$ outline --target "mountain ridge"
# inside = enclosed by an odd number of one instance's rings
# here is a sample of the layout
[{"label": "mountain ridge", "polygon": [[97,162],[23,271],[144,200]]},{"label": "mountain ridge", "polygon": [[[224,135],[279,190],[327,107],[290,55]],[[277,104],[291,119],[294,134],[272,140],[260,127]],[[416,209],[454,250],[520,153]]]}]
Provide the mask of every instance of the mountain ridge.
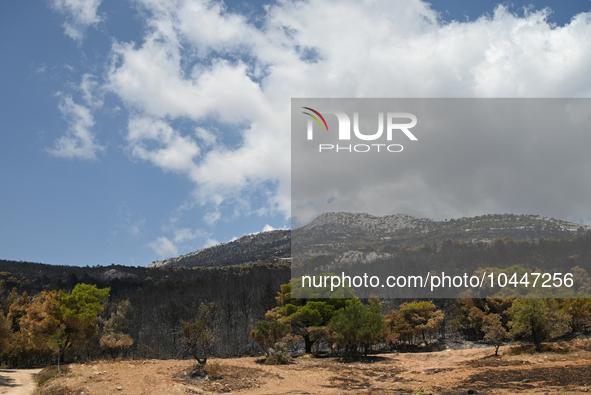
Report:
[{"label": "mountain ridge", "polygon": [[330,212],[322,214],[306,225],[293,230],[276,230],[246,235],[230,242],[208,247],[179,256],[153,262],[146,267],[168,267],[227,266],[266,262],[270,263],[291,258],[291,245],[292,237],[296,237],[298,250],[310,255],[340,254],[365,248],[370,245],[370,250],[404,246],[410,248],[442,243],[448,240],[456,242],[491,242],[499,238],[510,237],[519,241],[536,241],[542,238],[557,238],[578,236],[591,231],[591,227],[552,218],[535,215],[493,214],[440,221],[398,213],[384,216],[376,216],[366,213]]},{"label": "mountain ridge", "polygon": [[272,230],[243,236],[235,240],[225,243],[203,248],[180,256],[168,258],[160,261],[155,261],[148,265],[149,268],[164,267],[177,267],[184,266],[188,267],[203,266],[228,266],[242,264],[248,264],[273,261],[289,257],[290,251],[290,230]]}]

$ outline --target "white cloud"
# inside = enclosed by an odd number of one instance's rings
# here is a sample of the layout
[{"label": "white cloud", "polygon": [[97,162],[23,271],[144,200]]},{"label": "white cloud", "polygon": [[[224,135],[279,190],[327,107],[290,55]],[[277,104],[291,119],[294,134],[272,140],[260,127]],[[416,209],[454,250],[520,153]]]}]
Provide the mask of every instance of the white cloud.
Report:
[{"label": "white cloud", "polygon": [[217,210],[215,211],[209,212],[205,214],[203,218],[206,223],[211,226],[213,226],[221,217],[221,213]]},{"label": "white cloud", "polygon": [[52,0],[52,7],[66,16],[66,21],[63,25],[66,36],[67,35],[76,41],[82,41],[86,28],[91,25],[96,25],[102,20],[97,14],[98,7],[100,6],[101,0]]},{"label": "white cloud", "polygon": [[[591,93],[591,51],[591,13],[580,14],[564,27],[554,27],[546,21],[548,11],[530,12],[524,17],[516,17],[505,7],[499,6],[491,14],[469,22],[442,23],[428,3],[417,0],[352,0],[280,1],[267,7],[258,28],[243,15],[227,12],[220,3],[198,0],[140,0],[148,12],[150,28],[141,44],[115,42],[112,51],[112,63],[107,76],[107,89],[119,96],[134,115],[129,122],[128,141],[132,154],[165,170],[183,173],[194,183],[196,201],[213,206],[205,218],[211,225],[220,219],[220,204],[237,201],[246,210],[290,215],[290,97],[588,97]],[[269,182],[274,186],[266,201],[253,208],[249,193],[258,185]],[[172,120],[187,119],[195,121],[195,134],[173,129]],[[215,123],[226,135],[214,135],[216,128],[202,127],[204,121]]]},{"label": "white cloud", "polygon": [[98,82],[94,78],[92,74],[87,73],[82,76],[82,80],[79,88],[82,92],[84,100],[89,107],[102,107],[103,103],[102,96],[99,96],[94,93],[98,86]]},{"label": "white cloud", "polygon": [[215,134],[201,127],[196,127],[195,132],[196,135],[203,143],[205,147],[214,145],[217,141]]},{"label": "white cloud", "polygon": [[215,245],[220,244],[216,239],[212,238],[207,238],[203,247],[203,248],[210,247]]},{"label": "white cloud", "polygon": [[[150,162],[166,171],[171,171],[186,174],[190,176],[197,168],[192,158],[200,156],[200,150],[197,144],[189,137],[182,136],[168,125],[165,121],[151,118],[133,118],[129,120],[127,140],[129,144],[129,148],[133,156]],[[159,147],[153,149],[147,148],[155,144]]]},{"label": "white cloud", "polygon": [[198,237],[203,235],[203,233],[199,231],[194,231],[196,232],[191,231],[191,229],[187,228],[182,228],[180,229],[175,229],[174,234],[174,241],[177,243],[181,243],[190,240],[192,240]]},{"label": "white cloud", "polygon": [[268,224],[266,224],[263,229],[262,232],[266,232],[276,230],[278,230],[272,226]]},{"label": "white cloud", "polygon": [[151,242],[147,244],[150,247],[159,255],[162,257],[170,257],[178,255],[178,250],[174,243],[166,237],[158,237],[157,240]]},{"label": "white cloud", "polygon": [[105,147],[96,142],[95,136],[92,130],[95,123],[91,111],[87,108],[74,102],[71,96],[66,95],[61,97],[59,108],[64,118],[68,124],[68,128],[65,135],[56,140],[54,147],[46,150],[51,154],[57,157],[76,159],[93,160],[97,160],[96,154],[105,150]]}]

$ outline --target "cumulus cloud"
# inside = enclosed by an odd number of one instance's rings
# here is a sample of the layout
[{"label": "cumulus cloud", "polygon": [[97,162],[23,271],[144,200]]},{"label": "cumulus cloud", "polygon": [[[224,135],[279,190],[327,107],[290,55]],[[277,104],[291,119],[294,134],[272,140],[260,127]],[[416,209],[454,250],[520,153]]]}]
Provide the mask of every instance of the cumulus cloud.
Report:
[{"label": "cumulus cloud", "polygon": [[[515,16],[506,6],[498,6],[490,14],[473,21],[444,23],[427,2],[416,0],[347,0],[281,1],[267,6],[265,14],[255,23],[245,16],[227,11],[221,3],[202,0],[139,0],[149,17],[143,43],[115,42],[112,48],[112,62],[107,74],[107,89],[121,98],[132,114],[126,135],[132,155],[166,170],[184,174],[195,186],[195,200],[212,207],[206,218],[213,225],[219,218],[220,206],[231,201],[251,212],[290,214],[290,98],[295,97],[588,97],[591,93],[591,51],[591,13],[578,14],[566,26],[556,27],[547,22],[548,10],[529,12],[523,17]],[[252,202],[249,194],[259,184],[272,189],[263,203]],[[188,132],[172,125],[179,119],[193,121],[194,127]]]},{"label": "cumulus cloud", "polygon": [[88,160],[97,160],[96,154],[105,150],[105,147],[100,145],[96,140],[92,129],[95,123],[94,118],[90,110],[86,107],[78,104],[74,102],[71,96],[66,95],[62,95],[59,109],[68,124],[68,128],[65,134],[56,140],[54,147],[46,150],[51,154],[57,157]]},{"label": "cumulus cloud", "polygon": [[82,93],[84,101],[86,102],[87,106],[94,108],[102,107],[103,103],[102,95],[98,94],[98,96],[95,92],[99,86],[99,84],[93,75],[89,73],[87,73],[82,76],[82,80],[79,88]]},{"label": "cumulus cloud", "polygon": [[91,25],[96,25],[102,20],[97,14],[98,7],[100,6],[101,0],[52,0],[52,7],[56,10],[65,15],[66,21],[63,25],[65,34],[67,35],[76,41],[80,41],[83,39],[86,28]]},{"label": "cumulus cloud", "polygon": [[266,224],[263,229],[262,232],[267,232],[277,230],[277,228],[275,228],[272,226],[268,224]]},{"label": "cumulus cloud", "polygon": [[150,247],[161,257],[169,257],[178,255],[178,250],[174,243],[166,237],[158,237],[157,239],[147,244]]},{"label": "cumulus cloud", "polygon": [[209,237],[206,240],[204,246],[203,244],[203,248],[209,247],[220,244],[216,239]]},{"label": "cumulus cloud", "polygon": [[[171,257],[179,254],[179,251],[194,250],[196,245],[203,247],[207,247],[219,243],[213,239],[211,233],[201,228],[193,229],[186,227],[180,227],[176,224],[178,217],[169,218],[168,223],[163,225],[161,231],[169,236],[158,237],[158,239],[147,244],[151,248],[162,257]],[[199,243],[195,242],[196,239],[201,239]]]},{"label": "cumulus cloud", "polygon": [[195,232],[188,228],[183,228],[179,229],[174,230],[174,241],[178,243],[181,243],[190,240],[192,240],[200,236],[202,236],[202,232],[197,231]]},{"label": "cumulus cloud", "polygon": [[196,127],[195,132],[196,136],[203,142],[203,145],[207,147],[215,144],[217,141],[215,134],[201,127]]},{"label": "cumulus cloud", "polygon": [[[166,171],[170,171],[187,174],[189,177],[196,170],[196,166],[193,160],[194,157],[199,156],[200,150],[197,144],[190,137],[182,136],[163,120],[148,118],[133,118],[129,121],[127,138],[132,155],[136,157],[150,162]],[[158,148],[149,148],[155,144]]]}]

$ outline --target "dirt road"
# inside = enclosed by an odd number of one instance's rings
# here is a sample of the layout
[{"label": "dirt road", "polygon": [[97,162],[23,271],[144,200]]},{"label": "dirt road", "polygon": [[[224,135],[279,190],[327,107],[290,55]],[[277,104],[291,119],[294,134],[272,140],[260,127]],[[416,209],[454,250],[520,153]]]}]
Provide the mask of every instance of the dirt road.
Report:
[{"label": "dirt road", "polygon": [[0,394],[5,395],[31,395],[36,387],[36,384],[33,375],[37,373],[42,369],[0,369]]}]

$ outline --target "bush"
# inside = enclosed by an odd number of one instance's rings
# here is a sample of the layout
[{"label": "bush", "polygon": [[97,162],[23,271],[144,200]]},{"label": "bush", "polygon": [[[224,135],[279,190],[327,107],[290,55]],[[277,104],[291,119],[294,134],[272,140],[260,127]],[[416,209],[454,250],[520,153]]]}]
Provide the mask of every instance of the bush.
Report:
[{"label": "bush", "polygon": [[102,336],[100,340],[100,347],[108,351],[113,359],[114,358],[118,357],[123,349],[129,347],[133,344],[133,340],[130,335],[126,334],[118,333],[107,333]]},{"label": "bush", "polygon": [[51,380],[59,376],[67,375],[71,370],[67,367],[61,367],[59,374],[57,367],[52,366],[48,366],[42,370],[35,376],[37,384],[40,387]]},{"label": "bush", "polygon": [[413,392],[413,395],[438,395],[438,394],[433,387],[429,386],[423,386]]},{"label": "bush", "polygon": [[33,395],[91,395],[91,392],[86,387],[78,388],[73,389],[64,384],[59,382],[50,383],[43,387],[36,389],[33,393]]},{"label": "bush", "polygon": [[291,357],[289,353],[286,348],[286,344],[279,342],[274,344],[274,348],[269,350],[269,355],[266,360],[266,364],[274,365],[281,364],[289,364]]},{"label": "bush", "polygon": [[260,321],[255,324],[255,328],[250,333],[251,338],[256,341],[263,351],[266,356],[270,356],[273,345],[286,336],[291,330],[291,326],[275,319],[270,321]]}]

